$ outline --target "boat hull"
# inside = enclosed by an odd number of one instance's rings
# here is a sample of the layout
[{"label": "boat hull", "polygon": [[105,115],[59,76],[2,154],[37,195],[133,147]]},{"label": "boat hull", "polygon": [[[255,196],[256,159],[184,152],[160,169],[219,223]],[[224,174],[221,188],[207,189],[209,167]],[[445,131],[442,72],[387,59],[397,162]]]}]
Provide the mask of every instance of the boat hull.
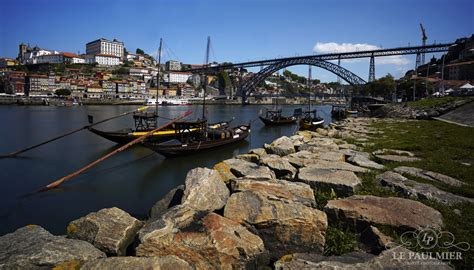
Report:
[{"label": "boat hull", "polygon": [[[104,138],[119,144],[126,144],[146,134],[149,131],[134,131],[130,129],[115,131],[103,131],[92,128],[89,128],[89,131]],[[152,141],[159,143],[171,140],[176,137],[176,133],[175,129],[167,128],[168,129],[161,130],[154,133],[150,138]],[[219,123],[210,124],[209,127],[212,128],[221,128],[229,126],[229,122],[217,122]]]},{"label": "boat hull", "polygon": [[310,121],[302,119],[301,121],[300,119],[300,130],[314,130],[318,128],[323,127],[324,123],[324,120],[322,119],[313,119]]},{"label": "boat hull", "polygon": [[216,139],[205,141],[198,141],[190,143],[184,144],[180,143],[174,144],[161,144],[147,140],[141,143],[146,147],[166,157],[176,157],[194,154],[213,149],[225,146],[236,143],[242,141],[246,139],[250,133],[250,127],[245,125],[246,129],[241,131],[242,132],[236,134],[229,138]]}]

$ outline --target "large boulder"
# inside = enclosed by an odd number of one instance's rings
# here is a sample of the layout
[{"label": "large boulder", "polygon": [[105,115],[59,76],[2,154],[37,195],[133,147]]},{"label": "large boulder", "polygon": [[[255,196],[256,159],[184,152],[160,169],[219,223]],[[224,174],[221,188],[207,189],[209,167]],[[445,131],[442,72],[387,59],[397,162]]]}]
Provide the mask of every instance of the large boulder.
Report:
[{"label": "large boulder", "polygon": [[237,159],[241,159],[246,161],[255,163],[259,163],[260,159],[260,156],[256,154],[241,154],[234,157]]},{"label": "large boulder", "polygon": [[99,250],[89,243],[85,241],[72,239],[53,235],[41,227],[36,225],[29,225],[19,229],[12,233],[7,234],[0,237],[0,269],[50,269],[59,264],[69,261],[76,261],[80,264],[86,261],[106,257],[105,253]]},{"label": "large boulder", "polygon": [[325,242],[325,235],[327,227],[327,219],[325,213],[316,209],[288,200],[281,198],[276,198],[266,193],[250,191],[243,191],[231,195],[224,210],[224,216],[241,223],[251,225],[255,227],[265,243],[265,247],[269,250],[272,258],[277,258],[285,254],[304,251],[317,252],[322,253]]},{"label": "large boulder", "polygon": [[251,179],[237,179],[232,181],[231,186],[233,193],[237,192],[248,191],[252,191],[265,193],[274,196],[278,198],[283,198],[291,201],[300,203],[309,206],[315,206],[315,200],[314,193],[309,185],[303,183],[291,182],[282,180],[278,180],[258,181]]},{"label": "large boulder", "polygon": [[143,269],[174,270],[191,270],[192,268],[187,262],[183,260],[176,256],[163,256],[161,257],[112,257],[90,261],[87,262],[79,269],[84,270],[106,270],[129,269]]},{"label": "large boulder", "polygon": [[325,160],[327,161],[331,161],[340,162],[338,161],[344,162],[345,160],[345,156],[343,153],[334,151],[324,151],[319,155],[319,159]]},{"label": "large boulder", "polygon": [[264,147],[268,154],[275,154],[281,156],[285,156],[296,152],[295,149],[294,145],[291,139],[285,136],[284,136],[277,139],[270,144],[265,144]]},{"label": "large boulder", "polygon": [[182,204],[186,204],[197,210],[204,211],[214,211],[223,208],[226,203],[230,193],[218,172],[207,168],[196,168],[189,171],[186,177],[184,193],[182,199]]},{"label": "large boulder", "polygon": [[344,269],[357,270],[369,270],[392,269],[415,270],[429,270],[433,269],[440,270],[445,270],[452,269],[449,265],[439,260],[434,256],[427,256],[422,253],[415,253],[401,246],[395,248],[383,251],[380,255],[375,257],[372,255],[360,252],[345,254],[341,256],[337,256],[325,257],[318,254],[295,254],[290,256],[286,256],[275,263],[275,270],[282,270],[315,269],[332,270],[340,270]]},{"label": "large boulder", "polygon": [[163,214],[170,208],[181,203],[182,198],[184,193],[184,185],[179,185],[179,186],[175,188],[170,191],[160,200],[154,204],[150,211],[149,218],[153,220],[160,217]]},{"label": "large boulder", "polygon": [[275,179],[275,173],[266,166],[260,166],[254,163],[242,160],[236,159],[228,159],[222,162],[229,168],[231,173],[237,177],[242,177],[260,179]]},{"label": "large boulder", "polygon": [[262,158],[261,161],[262,164],[265,165],[271,169],[275,174],[277,178],[282,179],[292,180],[294,179],[297,172],[297,169],[290,164],[289,161],[277,155],[270,154]]},{"label": "large boulder", "polygon": [[384,166],[369,159],[368,155],[355,153],[348,158],[348,161],[356,165],[363,167],[372,169],[381,170],[385,167]]},{"label": "large boulder", "polygon": [[305,167],[300,169],[298,176],[298,180],[305,183],[309,185],[314,189],[323,190],[328,190],[333,189],[338,195],[342,196],[346,196],[354,194],[360,187],[362,181],[353,173],[355,172],[341,170],[329,169],[321,169],[315,166],[311,166],[309,167]]},{"label": "large boulder", "polygon": [[325,169],[336,170],[340,170],[356,172],[368,172],[368,169],[353,165],[346,162],[334,162],[323,160],[314,160],[306,167],[310,168]]},{"label": "large boulder", "polygon": [[453,186],[459,187],[465,184],[465,183],[459,180],[446,175],[431,171],[421,169],[413,167],[402,166],[394,168],[394,171],[401,174],[405,174],[425,179],[426,180],[432,181],[439,182]]},{"label": "large boulder", "polygon": [[178,257],[189,263],[193,268],[202,269],[221,269],[244,268],[255,264],[264,252],[264,245],[262,240],[256,235],[252,233],[240,224],[232,220],[213,213],[200,212],[185,206],[180,205],[173,208],[161,218],[148,227],[140,234],[140,243],[136,250],[137,256],[146,257],[173,255]]},{"label": "large boulder", "polygon": [[302,151],[297,152],[283,157],[282,158],[286,160],[292,165],[297,168],[307,166],[315,162],[319,159],[319,153],[314,153],[307,151],[302,150]]},{"label": "large boulder", "polygon": [[376,180],[383,186],[389,188],[394,191],[402,194],[407,197],[418,199],[431,199],[443,204],[448,204],[461,203],[465,202],[474,203],[474,199],[460,196],[439,189],[429,184],[420,183],[409,179],[395,172],[388,171],[381,174],[377,175]]},{"label": "large boulder", "polygon": [[214,166],[212,169],[216,171],[220,174],[222,181],[223,181],[227,184],[230,183],[231,180],[237,178],[231,171],[231,167],[226,163],[223,161],[214,165]]},{"label": "large boulder", "polygon": [[77,239],[86,241],[92,244],[99,249],[110,255],[117,255],[122,256],[126,254],[126,249],[134,240],[137,232],[142,226],[142,222],[129,215],[128,213],[118,208],[114,207],[100,210],[100,211],[91,213],[74,221],[70,222],[67,228],[67,233],[69,238]]},{"label": "large boulder", "polygon": [[406,156],[402,155],[376,155],[377,158],[380,159],[385,162],[411,162],[420,161],[421,159],[417,157]]},{"label": "large boulder", "polygon": [[386,225],[394,227],[401,231],[412,230],[428,227],[439,229],[443,226],[443,220],[440,212],[419,202],[407,199],[394,197],[382,198],[383,197],[354,195],[350,197],[342,199],[328,201],[324,209],[328,216],[331,222],[341,222],[348,227],[360,232],[364,230],[371,225]]},{"label": "large boulder", "polygon": [[377,228],[373,226],[369,226],[367,229],[362,232],[360,236],[359,241],[362,245],[364,249],[373,254],[378,254],[384,250],[396,244],[392,238],[384,234]]}]

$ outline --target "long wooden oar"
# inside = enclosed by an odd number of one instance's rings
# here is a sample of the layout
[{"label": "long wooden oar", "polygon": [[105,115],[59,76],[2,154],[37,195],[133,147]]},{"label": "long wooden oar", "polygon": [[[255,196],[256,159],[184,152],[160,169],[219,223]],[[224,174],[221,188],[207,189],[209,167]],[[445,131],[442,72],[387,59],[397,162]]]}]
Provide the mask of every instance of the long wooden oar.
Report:
[{"label": "long wooden oar", "polygon": [[66,181],[69,180],[108,158],[128,148],[133,145],[142,141],[156,132],[166,127],[187,116],[193,113],[189,111],[184,114],[161,126],[153,130],[148,132],[142,136],[113,151],[102,157],[87,165],[73,173],[66,176],[58,180],[53,182],[38,190],[40,192],[49,190],[57,187]]},{"label": "long wooden oar", "polygon": [[77,132],[91,127],[105,122],[111,120],[130,114],[135,112],[144,110],[148,108],[148,106],[144,106],[132,111],[127,112],[96,122],[71,131],[48,140],[40,143],[20,150],[4,155],[0,155],[0,158],[5,158],[14,157],[21,153],[25,152],[43,145],[62,138]]}]

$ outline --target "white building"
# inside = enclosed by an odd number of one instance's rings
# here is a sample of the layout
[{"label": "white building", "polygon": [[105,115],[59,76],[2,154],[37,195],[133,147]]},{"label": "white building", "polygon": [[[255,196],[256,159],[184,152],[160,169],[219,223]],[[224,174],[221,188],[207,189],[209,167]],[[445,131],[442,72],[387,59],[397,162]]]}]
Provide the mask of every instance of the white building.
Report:
[{"label": "white building", "polygon": [[172,60],[170,60],[166,62],[165,65],[167,71],[180,71],[181,69],[181,63],[178,61]]},{"label": "white building", "polygon": [[89,64],[96,63],[103,66],[111,66],[120,65],[121,63],[120,59],[119,57],[114,55],[101,54],[98,54],[94,55],[87,55],[85,61],[85,62]]},{"label": "white building", "polygon": [[171,72],[165,75],[165,80],[169,83],[186,83],[188,80],[192,75],[192,73],[188,72]]},{"label": "white building", "polygon": [[54,54],[59,54],[59,52],[52,50],[48,50],[42,49],[36,46],[37,47],[31,48],[28,47],[24,53],[23,54],[22,60],[22,64],[37,64],[38,62],[38,58],[42,56]]},{"label": "white building", "polygon": [[86,44],[86,54],[89,55],[105,54],[109,55],[113,55],[118,57],[121,59],[125,58],[124,57],[124,43],[119,41],[115,39],[112,41],[102,38],[99,39]]},{"label": "white building", "polygon": [[150,75],[150,70],[146,68],[132,67],[129,69],[129,73],[131,77],[132,76],[142,77],[146,75]]},{"label": "white building", "polygon": [[52,54],[42,55],[38,57],[37,56],[36,63],[39,64],[43,63],[56,64],[60,64],[64,63],[71,64],[81,63],[79,64],[85,63],[85,59],[75,54],[66,52],[64,53]]}]

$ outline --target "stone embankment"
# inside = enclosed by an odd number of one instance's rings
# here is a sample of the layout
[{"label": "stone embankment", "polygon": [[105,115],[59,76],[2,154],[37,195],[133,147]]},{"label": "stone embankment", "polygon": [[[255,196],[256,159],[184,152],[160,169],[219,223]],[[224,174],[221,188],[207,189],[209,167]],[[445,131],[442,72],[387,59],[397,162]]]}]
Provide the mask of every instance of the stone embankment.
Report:
[{"label": "stone embankment", "polygon": [[[382,233],[379,228],[388,227],[400,232],[411,231],[426,228],[441,229],[444,223],[442,213],[414,199],[429,198],[446,204],[471,200],[408,179],[411,175],[431,181],[462,187],[463,182],[441,174],[410,167],[400,167],[384,172],[386,166],[375,161],[391,162],[395,159],[416,158],[412,153],[385,148],[370,154],[362,151],[359,145],[366,145],[371,136],[380,136],[381,132],[369,127],[374,119],[349,119],[325,129],[319,129],[315,132],[301,131],[290,137],[282,137],[263,147],[221,162],[211,168],[195,168],[187,173],[185,184],[172,190],[152,207],[148,220],[139,221],[118,208],[104,209],[73,221],[68,225],[66,236],[54,236],[39,226],[31,225],[0,237],[0,269],[125,269],[256,269],[263,265],[280,269],[434,269],[451,269],[448,265],[434,259],[417,261],[417,257],[407,255],[410,251]],[[324,256],[329,227],[342,226],[358,236],[359,251],[338,256]],[[381,197],[360,194],[364,175],[372,172],[378,174],[376,179],[381,187],[400,192],[403,197]],[[324,191],[335,195],[325,205],[317,205]],[[349,144],[348,139],[357,143]]]},{"label": "stone embankment", "polygon": [[440,116],[472,101],[471,99],[465,99],[463,100],[456,100],[450,103],[433,107],[423,108],[415,107],[404,104],[388,104],[384,106],[373,112],[372,116],[379,117],[399,118],[412,119],[423,119],[428,120]]}]

